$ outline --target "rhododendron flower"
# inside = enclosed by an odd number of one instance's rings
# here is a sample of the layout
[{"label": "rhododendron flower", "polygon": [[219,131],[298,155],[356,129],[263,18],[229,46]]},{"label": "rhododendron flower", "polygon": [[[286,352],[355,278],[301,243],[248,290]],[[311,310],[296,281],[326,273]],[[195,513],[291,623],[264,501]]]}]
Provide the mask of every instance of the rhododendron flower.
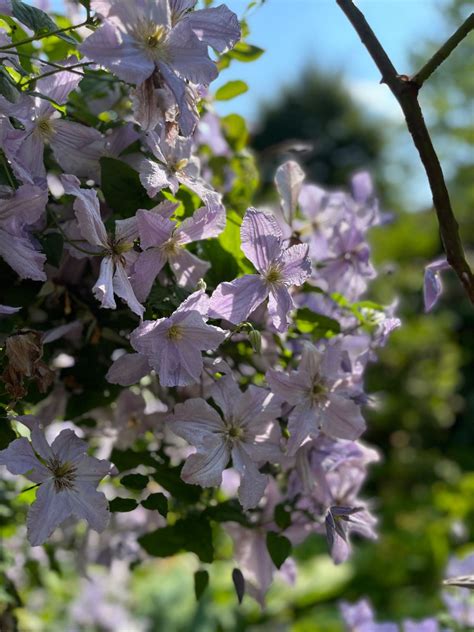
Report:
[{"label": "rhododendron flower", "polygon": [[189,296],[170,317],[144,322],[131,333],[131,343],[134,349],[141,355],[146,357],[151,367],[157,372],[162,386],[184,386],[198,381],[203,369],[202,351],[214,350],[221,344],[225,337],[225,332],[220,328],[206,324],[209,299],[204,292],[200,290]]},{"label": "rhododendron flower", "polygon": [[243,321],[264,301],[268,298],[268,310],[276,329],[281,332],[286,331],[289,325],[288,315],[294,304],[288,288],[293,285],[301,285],[311,273],[311,265],[307,255],[307,246],[300,244],[287,248],[283,247],[281,231],[274,217],[250,207],[245,214],[241,228],[242,251],[257,269],[258,274],[246,275],[231,282],[221,283],[214,292],[211,298],[209,314],[213,318],[221,318],[237,324]]},{"label": "rhododendron flower", "polygon": [[0,465],[5,465],[12,474],[22,474],[38,485],[35,501],[29,510],[27,522],[27,532],[30,543],[34,546],[44,543],[54,530],[69,517],[86,520],[91,528],[100,532],[106,528],[109,518],[108,504],[104,494],[96,490],[98,482],[111,471],[111,464],[107,461],[94,458],[87,455],[88,445],[71,430],[62,430],[50,447],[41,428],[36,423],[32,425],[31,442],[24,437],[15,440],[4,450],[0,451]]},{"label": "rhododendron flower", "polygon": [[266,374],[266,378],[274,393],[283,400],[294,406],[289,418],[288,426],[290,437],[288,445],[289,453],[292,454],[311,437],[317,437],[321,431],[332,438],[357,440],[366,427],[359,406],[354,400],[358,392],[352,387],[341,369],[342,356],[340,347],[336,345],[327,347],[324,353],[319,351],[311,343],[305,343],[298,369],[289,373],[270,369]]},{"label": "rhododendron flower", "polygon": [[263,495],[269,478],[260,473],[258,467],[268,461],[281,459],[281,452],[279,444],[280,432],[275,420],[280,411],[273,395],[265,389],[250,385],[245,392],[241,392],[238,386],[230,375],[218,380],[210,394],[222,411],[222,416],[204,400],[200,398],[193,398],[175,406],[174,414],[170,419],[170,429],[196,448],[196,452],[188,457],[182,471],[182,477],[186,482],[200,485],[204,487],[219,486],[222,481],[222,472],[228,467],[231,457],[234,467],[240,475],[239,499],[242,505],[246,509],[256,506]]},{"label": "rhododendron flower", "polygon": [[45,255],[38,251],[33,240],[26,228],[33,225],[43,216],[48,198],[48,191],[41,187],[30,185],[22,185],[8,197],[0,200],[0,255],[21,278],[27,278],[39,281],[46,281],[46,276],[43,270],[46,259]]},{"label": "rhododendron flower", "polygon": [[[12,140],[5,148],[6,155],[12,162],[13,167],[19,166],[18,176],[23,179],[29,177],[27,181],[33,183],[35,178],[44,178],[46,174],[43,158],[45,144],[49,144],[58,163],[67,172],[72,172],[79,176],[94,175],[97,168],[97,161],[103,142],[102,136],[98,130],[61,118],[59,111],[52,105],[51,100],[61,106],[66,103],[70,93],[76,88],[82,76],[65,70],[39,80],[35,89],[46,98],[24,96],[19,109],[16,103],[5,111],[5,106],[0,107],[6,114],[19,120],[24,125],[24,130],[17,130],[11,135]],[[16,146],[12,143],[16,140]]]},{"label": "rhododendron flower", "polygon": [[205,207],[196,210],[193,216],[186,219],[179,225],[160,213],[158,206],[156,211],[139,210],[136,215],[138,226],[141,248],[145,251],[140,254],[134,268],[134,273],[131,280],[136,295],[140,301],[146,300],[156,276],[168,262],[179,285],[193,287],[205,274],[211,265],[185,249],[185,244],[217,236],[225,227],[225,212],[222,206],[212,210]]},{"label": "rhododendron flower", "polygon": [[[100,214],[100,204],[96,192],[92,189],[81,189],[79,180],[73,175],[63,175],[61,179],[65,192],[75,196],[74,209],[79,229],[85,244],[91,246],[94,250],[93,255],[102,256],[99,277],[93,288],[94,295],[100,302],[102,308],[116,309],[114,293],[123,299],[134,313],[142,317],[144,309],[135,296],[128,275],[128,271],[136,259],[137,253],[133,252],[133,242],[139,236],[135,217],[115,221],[115,231],[113,235],[108,234]],[[71,254],[75,256],[82,256],[81,251],[71,248]]]}]

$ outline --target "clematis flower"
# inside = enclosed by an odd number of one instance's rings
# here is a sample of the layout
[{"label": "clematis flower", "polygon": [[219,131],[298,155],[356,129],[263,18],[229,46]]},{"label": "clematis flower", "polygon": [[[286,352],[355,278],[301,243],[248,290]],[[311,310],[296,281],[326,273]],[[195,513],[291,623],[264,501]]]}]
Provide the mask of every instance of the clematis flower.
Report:
[{"label": "clematis flower", "polygon": [[12,15],[12,7],[11,0],[0,0],[0,14],[7,15]]},{"label": "clematis flower", "polygon": [[277,461],[282,457],[279,444],[280,432],[275,420],[279,413],[279,407],[270,391],[251,385],[243,393],[231,376],[226,376],[217,381],[211,392],[211,396],[221,409],[222,416],[202,398],[192,398],[176,406],[173,415],[170,419],[170,429],[196,448],[196,452],[188,457],[182,471],[182,477],[186,482],[200,485],[204,487],[219,486],[222,481],[222,472],[227,468],[231,457],[234,467],[240,475],[239,499],[244,509],[255,507],[263,495],[268,482],[268,476],[260,473],[258,467],[270,460]]},{"label": "clematis flower", "polygon": [[440,272],[450,268],[450,266],[444,257],[431,263],[425,267],[424,281],[424,285],[423,289],[424,293],[424,302],[425,312],[431,311],[437,302],[442,293],[443,289]]},{"label": "clematis flower", "polygon": [[193,112],[194,106],[187,103],[188,91],[186,82],[207,85],[218,76],[217,67],[209,56],[206,37],[217,46],[231,43],[239,37],[238,25],[236,37],[233,32],[229,35],[228,19],[232,12],[216,9],[194,20],[185,13],[191,7],[189,3],[173,3],[173,12],[168,0],[142,0],[132,3],[127,0],[93,0],[90,7],[104,18],[102,25],[81,45],[81,52],[89,58],[108,69],[124,81],[137,85],[141,84],[155,74],[158,78],[158,84],[167,86],[173,94],[180,113],[180,123],[184,135],[191,135],[196,122]]},{"label": "clematis flower", "polygon": [[12,315],[16,313],[22,309],[21,307],[15,307],[11,306],[3,305],[0,304],[0,317],[8,316]]},{"label": "clematis flower", "polygon": [[5,152],[21,180],[28,176],[28,182],[33,183],[35,178],[46,178],[46,172],[43,160],[44,148],[46,144],[50,144],[54,157],[65,172],[73,172],[79,176],[93,176],[97,169],[97,158],[104,142],[101,133],[93,128],[61,118],[59,111],[52,105],[51,100],[61,106],[66,103],[70,93],[76,88],[83,76],[65,70],[39,80],[35,89],[46,98],[24,96],[19,109],[17,103],[6,111],[4,105],[1,109],[7,114],[19,120],[24,125],[24,130],[17,130],[11,135],[11,141],[5,148]]},{"label": "clematis flower", "polygon": [[222,206],[214,210],[204,207],[197,210],[192,217],[185,219],[180,225],[158,212],[141,210],[136,213],[141,247],[144,251],[139,256],[134,268],[134,273],[131,280],[136,295],[141,302],[146,299],[156,277],[166,263],[170,265],[179,286],[193,287],[205,274],[211,265],[185,249],[185,244],[217,236],[225,227],[225,213]]},{"label": "clematis flower", "polygon": [[287,161],[278,168],[275,175],[275,184],[280,195],[282,208],[284,216],[289,225],[292,225],[292,220],[298,204],[298,200],[301,190],[302,184],[305,178],[305,174],[299,165],[293,161]]},{"label": "clematis flower", "polygon": [[266,374],[266,378],[273,392],[283,400],[294,406],[290,414],[288,427],[290,434],[288,446],[291,455],[311,437],[317,437],[321,431],[330,437],[353,440],[358,438],[366,428],[359,406],[355,400],[360,393],[354,389],[341,369],[342,355],[339,345],[329,346],[322,354],[312,344],[305,342],[298,370],[287,373],[270,369]]},{"label": "clematis flower", "polygon": [[237,324],[243,321],[262,303],[268,298],[268,309],[274,326],[280,332],[286,331],[289,325],[288,315],[294,304],[288,288],[293,285],[301,285],[311,273],[311,265],[307,255],[307,245],[298,244],[285,249],[282,243],[281,231],[274,217],[250,207],[244,217],[241,228],[242,251],[257,269],[258,274],[246,275],[231,282],[221,283],[214,292],[211,298],[209,314],[211,318],[221,318]]},{"label": "clematis flower", "polygon": [[91,528],[100,532],[106,528],[109,518],[108,504],[104,494],[96,490],[98,482],[111,471],[111,464],[107,461],[94,458],[87,455],[88,445],[71,430],[64,430],[58,435],[50,447],[40,426],[34,422],[31,431],[31,443],[25,436],[15,440],[5,449],[0,452],[0,465],[5,465],[11,473],[24,475],[39,486],[36,495],[36,499],[28,512],[27,527],[28,538],[32,546],[43,544],[57,527],[72,515],[77,519],[85,519]]},{"label": "clematis flower", "polygon": [[220,207],[224,210],[218,193],[212,189],[200,176],[200,159],[192,155],[193,145],[193,139],[177,136],[172,142],[167,139],[163,127],[161,133],[151,132],[147,135],[147,144],[157,160],[144,159],[140,164],[139,170],[140,174],[140,180],[150,197],[155,197],[163,188],[169,188],[174,196],[177,192],[180,184],[184,185],[199,196],[205,203],[213,207]]},{"label": "clematis flower", "polygon": [[373,539],[377,538],[374,528],[376,520],[364,507],[350,507],[332,506],[328,511],[325,519],[326,535],[331,556],[335,564],[339,564],[347,560],[350,556],[351,548],[349,537],[352,531],[366,538]]},{"label": "clematis flower", "polygon": [[225,332],[220,328],[206,324],[209,298],[202,290],[190,295],[170,317],[144,322],[131,333],[131,345],[139,354],[147,359],[151,368],[157,372],[162,386],[185,386],[199,381],[203,368],[202,350],[214,350],[221,344],[225,337]]},{"label": "clematis flower", "polygon": [[36,223],[43,216],[48,198],[47,190],[41,187],[30,185],[23,185],[8,197],[0,200],[0,257],[22,278],[27,278],[39,281],[46,281],[46,276],[43,269],[46,259],[45,255],[38,251],[36,245],[28,231],[28,227]]},{"label": "clematis flower", "polygon": [[374,613],[372,607],[368,601],[364,599],[354,604],[350,604],[346,602],[342,602],[340,607],[342,616],[347,627],[347,632],[399,632],[398,625],[394,623],[376,623]]},{"label": "clematis flower", "polygon": [[[100,214],[100,204],[96,192],[92,189],[81,189],[79,180],[75,176],[69,175],[62,175],[61,179],[65,192],[76,197],[74,204],[74,210],[80,233],[86,246],[91,248],[91,253],[102,257],[99,277],[93,288],[93,293],[103,308],[116,309],[115,294],[124,300],[135,314],[142,317],[144,309],[135,296],[128,275],[128,271],[136,260],[137,254],[133,252],[133,242],[139,236],[135,217],[115,221],[115,231],[113,235],[108,234]],[[81,252],[72,248],[70,253],[76,256],[80,256]]]}]

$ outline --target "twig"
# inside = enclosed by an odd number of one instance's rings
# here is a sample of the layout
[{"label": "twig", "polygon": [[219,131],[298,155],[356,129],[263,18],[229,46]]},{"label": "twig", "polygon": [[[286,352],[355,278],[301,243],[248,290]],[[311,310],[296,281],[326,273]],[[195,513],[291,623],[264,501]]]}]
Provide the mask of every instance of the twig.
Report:
[{"label": "twig", "polygon": [[472,13],[456,31],[426,63],[418,72],[411,77],[411,81],[421,87],[423,84],[448,57],[457,46],[474,28],[474,13]]},{"label": "twig", "polygon": [[89,15],[83,22],[76,25],[73,25],[45,33],[41,34],[36,34],[32,36],[16,42],[13,42],[7,45],[0,46],[0,51],[7,50],[36,41],[49,37],[56,36],[63,33],[80,28],[89,24]]},{"label": "twig", "polygon": [[38,80],[42,79],[61,72],[70,72],[74,74],[79,74],[83,76],[83,73],[79,73],[74,71],[75,68],[84,67],[93,64],[93,62],[81,62],[67,67],[63,67],[59,65],[56,66],[54,70],[48,71],[42,74],[31,77],[21,84],[21,87],[27,86],[31,83]]},{"label": "twig", "polygon": [[[390,59],[360,10],[353,4],[352,0],[335,0],[348,18],[382,75],[381,82],[386,83],[399,103],[404,114],[407,126],[422,161],[431,189],[434,207],[437,215],[441,238],[448,262],[461,281],[470,300],[474,305],[474,276],[466,260],[457,222],[452,207],[443,172],[423,116],[418,100],[419,85],[404,75],[399,75]],[[433,72],[436,67],[432,64]]]}]

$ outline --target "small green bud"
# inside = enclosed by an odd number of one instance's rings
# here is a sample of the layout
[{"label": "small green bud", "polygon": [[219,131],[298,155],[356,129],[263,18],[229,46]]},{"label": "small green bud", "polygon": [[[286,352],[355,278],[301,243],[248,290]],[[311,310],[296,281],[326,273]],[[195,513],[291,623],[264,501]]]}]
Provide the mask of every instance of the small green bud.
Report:
[{"label": "small green bud", "polygon": [[253,329],[248,334],[249,341],[254,351],[260,355],[261,351],[262,344],[260,331]]}]

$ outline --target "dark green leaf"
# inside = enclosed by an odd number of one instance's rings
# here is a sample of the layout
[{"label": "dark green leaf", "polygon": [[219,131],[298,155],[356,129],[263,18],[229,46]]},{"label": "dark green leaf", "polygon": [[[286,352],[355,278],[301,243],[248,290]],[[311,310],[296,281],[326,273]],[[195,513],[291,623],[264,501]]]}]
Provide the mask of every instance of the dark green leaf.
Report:
[{"label": "dark green leaf", "polygon": [[240,504],[237,500],[230,500],[218,504],[218,505],[208,507],[205,511],[205,514],[208,518],[217,522],[236,522],[243,525],[248,526],[249,522]]},{"label": "dark green leaf", "polygon": [[137,501],[133,499],[123,498],[116,498],[109,502],[109,508],[111,512],[129,512],[135,509],[138,505]]},{"label": "dark green leaf", "polygon": [[[18,0],[12,0],[12,15],[23,24],[33,31],[37,35],[44,35],[58,30],[58,27],[48,14],[41,10]],[[59,33],[58,37],[77,47],[77,41],[66,33]]]},{"label": "dark green leaf", "polygon": [[14,81],[7,71],[0,65],[0,95],[4,96],[10,103],[16,103],[20,100],[21,94],[19,90],[18,90]]},{"label": "dark green leaf", "polygon": [[218,89],[215,94],[215,99],[223,101],[232,99],[248,91],[248,85],[243,81],[238,80],[234,81],[230,81]]},{"label": "dark green leaf", "polygon": [[285,508],[283,504],[279,504],[275,507],[274,514],[274,518],[277,525],[282,529],[288,528],[291,524],[291,514]]},{"label": "dark green leaf", "polygon": [[282,565],[291,552],[291,543],[286,537],[273,532],[268,532],[266,539],[267,548],[271,558],[276,567],[280,569]]},{"label": "dark green leaf", "polygon": [[189,485],[183,482],[180,478],[182,466],[176,467],[158,466],[152,477],[175,498],[190,503],[194,503],[198,501],[201,495],[201,487],[194,485]]},{"label": "dark green leaf", "polygon": [[141,546],[151,555],[158,557],[166,557],[174,555],[182,551],[189,551],[195,553],[201,561],[208,563],[212,563],[214,553],[211,528],[208,522],[202,517],[198,516],[178,520],[174,525],[158,529],[139,538],[138,540]]},{"label": "dark green leaf", "polygon": [[239,568],[234,568],[232,572],[232,578],[236,592],[239,604],[241,604],[245,593],[245,581],[244,577],[242,573]]},{"label": "dark green leaf", "polygon": [[149,477],[145,475],[139,474],[130,474],[121,478],[120,482],[124,486],[128,488],[136,490],[140,490],[144,489],[147,485],[149,481]]},{"label": "dark green leaf", "polygon": [[102,188],[106,202],[115,212],[120,217],[125,218],[133,216],[138,209],[143,208],[147,209],[152,207],[156,204],[151,201],[141,183],[138,172],[122,161],[114,158],[104,157],[100,159],[101,169],[101,176]]},{"label": "dark green leaf", "polygon": [[114,449],[110,457],[110,460],[120,472],[132,469],[140,465],[150,465],[154,466],[157,465],[157,460],[145,451],[137,452],[130,449],[123,450]]},{"label": "dark green leaf", "polygon": [[9,444],[17,438],[17,437],[11,426],[10,422],[6,416],[0,416],[0,449],[4,449],[8,447]]},{"label": "dark green leaf", "polygon": [[162,516],[166,518],[168,510],[168,500],[164,494],[160,493],[154,493],[149,495],[146,499],[141,502],[141,504],[145,509],[152,510],[157,510]]},{"label": "dark green leaf", "polygon": [[64,242],[63,238],[60,234],[56,233],[50,233],[43,236],[40,241],[41,241],[42,249],[45,254],[47,258],[48,263],[57,268],[59,267],[61,258],[63,252],[63,248]]},{"label": "dark green leaf", "polygon": [[194,575],[194,585],[196,600],[199,600],[202,595],[208,586],[209,582],[209,573],[205,570],[197,570]]}]

